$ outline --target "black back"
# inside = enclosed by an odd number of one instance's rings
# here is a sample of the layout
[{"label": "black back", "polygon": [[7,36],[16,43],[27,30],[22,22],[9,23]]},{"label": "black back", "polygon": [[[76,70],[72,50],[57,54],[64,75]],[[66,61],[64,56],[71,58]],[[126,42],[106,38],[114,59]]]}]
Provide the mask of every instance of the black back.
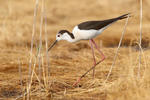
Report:
[{"label": "black back", "polygon": [[98,30],[105,27],[110,24],[118,20],[120,20],[128,17],[129,14],[123,14],[125,15],[119,16],[119,17],[106,20],[100,21],[87,21],[79,24],[78,27],[79,29],[84,30],[88,30],[93,29]]}]

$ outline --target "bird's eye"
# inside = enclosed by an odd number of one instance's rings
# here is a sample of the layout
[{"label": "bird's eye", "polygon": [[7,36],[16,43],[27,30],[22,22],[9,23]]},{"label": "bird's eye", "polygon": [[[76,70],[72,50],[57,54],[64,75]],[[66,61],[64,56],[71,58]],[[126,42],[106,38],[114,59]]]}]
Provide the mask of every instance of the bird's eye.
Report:
[{"label": "bird's eye", "polygon": [[57,35],[57,37],[60,37],[60,35]]}]

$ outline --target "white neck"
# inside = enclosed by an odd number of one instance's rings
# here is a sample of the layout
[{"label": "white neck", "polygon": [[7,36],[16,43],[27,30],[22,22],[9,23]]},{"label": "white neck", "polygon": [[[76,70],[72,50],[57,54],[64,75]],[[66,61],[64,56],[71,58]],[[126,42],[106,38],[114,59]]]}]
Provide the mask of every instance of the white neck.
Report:
[{"label": "white neck", "polygon": [[81,35],[80,37],[78,26],[75,26],[72,32],[73,36],[74,34],[75,39],[72,41],[76,42],[80,40],[81,40]]},{"label": "white neck", "polygon": [[76,40],[71,38],[70,36],[66,37],[65,41],[66,40],[69,42],[76,42]]}]

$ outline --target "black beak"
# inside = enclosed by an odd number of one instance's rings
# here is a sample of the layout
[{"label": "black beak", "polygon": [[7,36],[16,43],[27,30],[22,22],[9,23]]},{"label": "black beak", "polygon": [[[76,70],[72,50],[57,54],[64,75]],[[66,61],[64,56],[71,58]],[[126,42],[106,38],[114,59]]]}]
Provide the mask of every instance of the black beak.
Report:
[{"label": "black beak", "polygon": [[49,52],[53,46],[57,43],[57,39],[48,49]]}]

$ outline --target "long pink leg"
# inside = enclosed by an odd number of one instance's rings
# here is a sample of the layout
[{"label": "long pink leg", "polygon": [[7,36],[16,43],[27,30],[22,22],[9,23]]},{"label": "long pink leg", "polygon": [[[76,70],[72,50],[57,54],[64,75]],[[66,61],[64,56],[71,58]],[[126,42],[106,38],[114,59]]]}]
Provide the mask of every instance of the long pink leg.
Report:
[{"label": "long pink leg", "polygon": [[104,61],[105,57],[101,50],[100,50],[93,39],[91,39],[91,41],[95,46],[95,47],[102,56],[102,59],[93,66],[86,72],[72,85],[75,86],[76,86],[85,75],[92,70],[100,63],[103,61]]},{"label": "long pink leg", "polygon": [[[96,65],[96,61],[95,57],[94,50],[92,42],[92,40],[89,40],[91,47],[93,57],[94,63],[94,65]],[[93,68],[93,78],[95,78],[95,68]]]},{"label": "long pink leg", "polygon": [[95,47],[102,56],[102,60],[101,60],[102,62],[105,58],[104,54],[102,52],[98,47],[94,40],[92,39],[91,38],[92,43],[96,46]]}]

